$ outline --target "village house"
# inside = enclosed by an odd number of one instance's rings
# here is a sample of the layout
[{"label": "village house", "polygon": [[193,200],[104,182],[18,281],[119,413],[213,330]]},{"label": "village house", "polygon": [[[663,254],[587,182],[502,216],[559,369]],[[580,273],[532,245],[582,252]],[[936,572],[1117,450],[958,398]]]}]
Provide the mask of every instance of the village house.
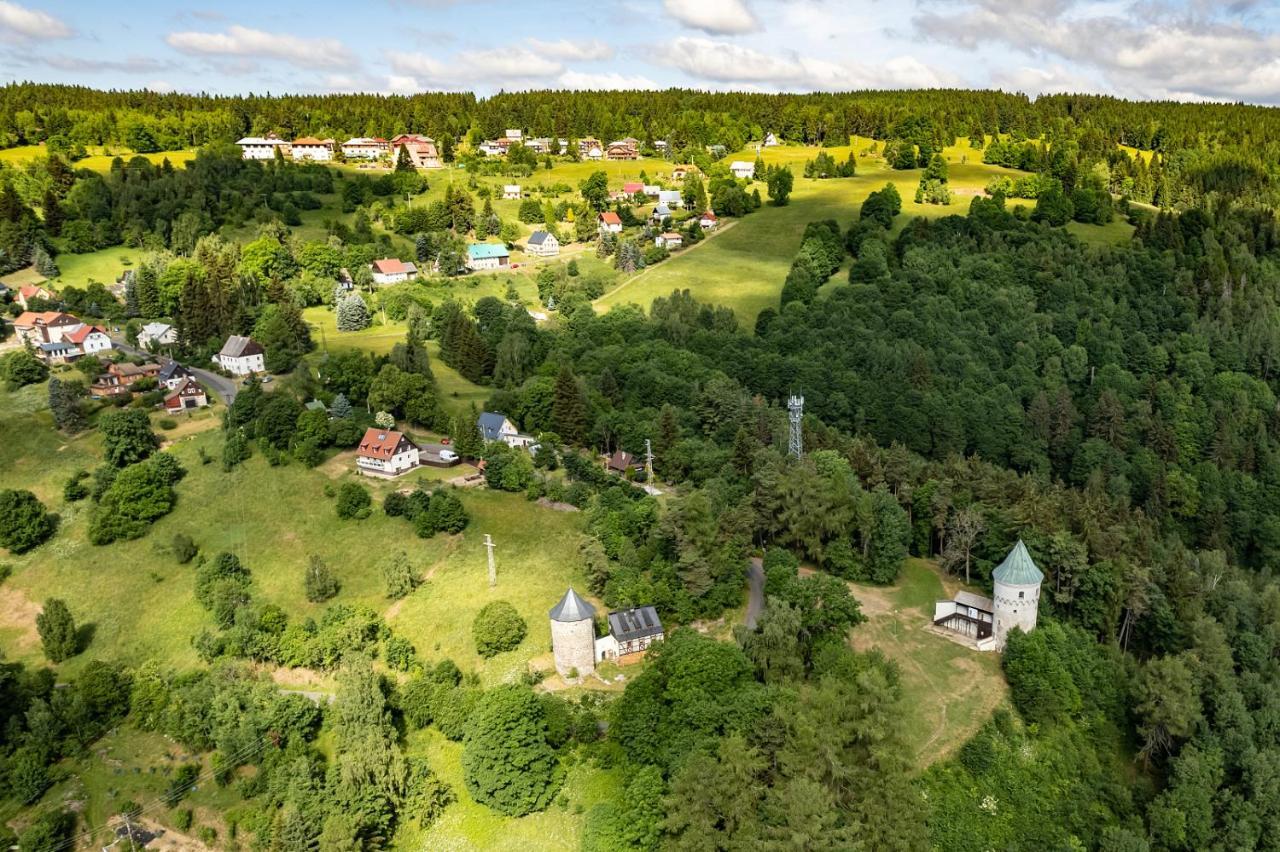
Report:
[{"label": "village house", "polygon": [[586,153],[582,155],[583,159],[594,162],[598,162],[604,160],[604,152],[600,146],[596,145],[588,149]]},{"label": "village house", "polygon": [[177,333],[175,327],[165,323],[153,322],[145,325],[138,331],[137,344],[140,348],[147,349],[153,346],[169,346],[177,343]]},{"label": "village house", "polygon": [[659,202],[655,207],[651,214],[651,220],[655,223],[659,223],[673,215],[667,204]]},{"label": "village house", "polygon": [[344,157],[349,160],[376,160],[388,154],[391,150],[390,143],[385,139],[378,137],[357,137],[348,140],[341,145],[341,150]]},{"label": "village house", "polygon": [[520,141],[523,139],[523,131],[519,129],[507,129],[505,132],[505,139],[511,142]]},{"label": "village house", "polygon": [[606,211],[599,214],[598,219],[598,230],[603,233],[610,233],[617,234],[622,232],[622,225],[621,220],[617,213],[612,211]]},{"label": "village house", "polygon": [[398,158],[401,147],[405,150],[413,166],[419,169],[438,169],[443,167],[443,163],[438,152],[435,142],[432,138],[413,134],[403,134],[394,138],[390,144],[392,150]]},{"label": "village house", "polygon": [[935,627],[968,639],[980,651],[1003,651],[1010,631],[1016,628],[1028,633],[1036,628],[1041,583],[1044,576],[1031,557],[1024,543],[1019,539],[1004,560],[992,573],[993,598],[964,591],[957,592],[952,599],[936,601],[933,622]]},{"label": "village house", "polygon": [[608,660],[623,664],[637,662],[647,649],[664,638],[664,630],[655,608],[651,606],[641,606],[622,610],[613,611],[608,614],[609,634],[595,641],[595,654],[597,662]]},{"label": "village house", "polygon": [[778,145],[779,141],[777,137],[774,133],[770,132],[765,135],[763,143],[764,147],[773,147]]},{"label": "village house", "polygon": [[50,366],[70,363],[77,359],[82,354],[77,347],[69,343],[58,341],[56,342],[42,342],[36,347],[35,354],[41,361]]},{"label": "village house", "polygon": [[396,476],[413,469],[419,465],[419,451],[417,446],[402,433],[377,427],[370,427],[363,436],[357,450],[357,469],[359,473],[388,477]]},{"label": "village house", "polygon": [[187,378],[192,376],[191,371],[179,363],[173,360],[167,360],[160,367],[157,377],[158,382],[170,390],[177,388]]},{"label": "village house", "polygon": [[580,138],[577,141],[579,156],[587,159],[592,149],[603,150],[602,143],[597,139],[589,136]]},{"label": "village house", "polygon": [[45,301],[50,301],[54,299],[56,294],[53,291],[43,287],[34,285],[29,285],[20,287],[14,300],[23,310],[28,310],[30,306],[29,301],[37,299]]},{"label": "village house", "polygon": [[481,142],[477,149],[481,154],[488,157],[495,156],[504,156],[507,151],[507,144],[501,144],[496,140]]},{"label": "village house", "polygon": [[633,160],[639,159],[638,147],[634,140],[620,140],[609,144],[605,150],[605,158],[612,161]]},{"label": "village house", "polygon": [[651,198],[657,198],[662,191],[662,189],[659,185],[653,184],[645,184],[642,189],[644,196]]},{"label": "village house", "polygon": [[542,257],[558,256],[560,249],[560,245],[557,238],[547,231],[540,230],[532,233],[526,242],[525,250],[527,254]]},{"label": "village house", "polygon": [[670,250],[679,249],[683,244],[683,238],[678,232],[666,232],[655,237],[655,245]]},{"label": "village house", "polygon": [[519,432],[513,422],[503,414],[496,412],[482,412],[478,419],[478,426],[483,440],[487,443],[500,441],[513,448],[530,448],[536,444],[536,439],[532,436]]},{"label": "village house", "polygon": [[160,365],[153,363],[138,365],[128,362],[109,364],[105,373],[99,375],[90,386],[90,395],[94,398],[112,397],[133,393],[132,386],[139,381],[149,378],[154,379],[159,383]]},{"label": "village house", "polygon": [[241,147],[243,160],[273,160],[276,155],[276,151],[280,149],[282,156],[288,157],[290,153],[290,144],[273,133],[269,133],[264,137],[246,137],[239,140],[236,144]]},{"label": "village house", "polygon": [[61,343],[66,335],[83,324],[80,320],[72,315],[58,311],[36,312],[25,311],[13,320],[15,330],[20,341],[38,345],[42,343]]},{"label": "village house", "polygon": [[698,174],[698,170],[695,166],[689,165],[677,165],[672,168],[672,179],[676,181],[683,181],[689,174]]},{"label": "village house", "polygon": [[187,378],[179,386],[164,397],[163,404],[167,412],[172,413],[194,410],[208,406],[208,399],[204,388],[192,378]]},{"label": "village house", "polygon": [[248,375],[265,371],[265,354],[262,346],[247,336],[231,335],[213,360],[223,369],[235,375]]},{"label": "village house", "polygon": [[502,198],[506,200],[519,200],[521,197],[521,189],[520,185],[504,185]]},{"label": "village house", "polygon": [[645,190],[644,183],[637,181],[630,181],[623,184],[622,191],[625,195],[630,196],[641,194],[643,194]]},{"label": "village house", "polygon": [[682,192],[675,190],[663,190],[658,193],[658,201],[673,209],[681,209],[684,205]]},{"label": "village house", "polygon": [[312,137],[303,137],[293,141],[290,146],[292,160],[297,161],[303,161],[326,162],[332,160],[335,144],[333,139],[322,140]]},{"label": "village house", "polygon": [[616,450],[611,454],[603,457],[605,469],[612,473],[624,476],[636,474],[645,470],[645,465],[630,453],[620,450]]},{"label": "village house", "polygon": [[64,335],[63,340],[77,347],[83,355],[91,355],[110,350],[114,347],[105,329],[101,327],[82,324]]},{"label": "village house", "polygon": [[468,246],[467,267],[473,271],[504,268],[509,266],[509,252],[505,244],[497,243],[476,243]]},{"label": "village house", "polygon": [[415,264],[394,258],[374,260],[369,266],[372,278],[375,284],[382,286],[405,282],[417,277],[418,272]]},{"label": "village house", "polygon": [[745,161],[733,161],[730,166],[730,171],[736,178],[752,180],[754,176],[755,167],[753,162]]},{"label": "village house", "polygon": [[703,213],[699,219],[699,226],[705,231],[714,230],[718,225],[718,218],[713,211],[708,210]]}]

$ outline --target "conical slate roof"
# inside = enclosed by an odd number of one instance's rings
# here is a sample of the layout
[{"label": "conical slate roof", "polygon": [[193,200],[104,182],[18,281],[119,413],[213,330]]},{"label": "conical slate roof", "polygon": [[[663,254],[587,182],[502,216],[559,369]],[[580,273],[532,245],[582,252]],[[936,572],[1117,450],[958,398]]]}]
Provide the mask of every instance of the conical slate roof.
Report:
[{"label": "conical slate roof", "polygon": [[571,586],[557,605],[550,610],[549,615],[552,620],[563,622],[574,622],[591,619],[595,616],[595,610],[593,606],[579,595]]},{"label": "conical slate roof", "polygon": [[1020,538],[1004,560],[994,571],[992,576],[995,581],[1010,585],[1032,585],[1040,583],[1045,577],[1032,559],[1023,542]]}]

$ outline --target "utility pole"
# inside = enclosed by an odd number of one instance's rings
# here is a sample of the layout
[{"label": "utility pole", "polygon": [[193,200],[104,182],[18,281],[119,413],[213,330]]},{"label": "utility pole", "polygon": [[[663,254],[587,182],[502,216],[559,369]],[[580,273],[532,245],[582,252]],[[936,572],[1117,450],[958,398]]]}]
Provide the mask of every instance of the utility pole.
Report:
[{"label": "utility pole", "polygon": [[654,456],[651,445],[651,440],[646,437],[645,441],[646,453],[645,451],[646,466],[646,482],[652,482],[654,478],[653,464]]},{"label": "utility pole", "polygon": [[802,423],[804,399],[801,395],[791,394],[788,399],[789,423],[789,444],[788,453],[798,460],[803,454],[802,430]]},{"label": "utility pole", "polygon": [[494,555],[494,543],[492,542],[491,535],[486,533],[485,536],[485,546],[487,550],[488,568],[489,584],[491,588],[495,586],[497,581],[495,560]]}]

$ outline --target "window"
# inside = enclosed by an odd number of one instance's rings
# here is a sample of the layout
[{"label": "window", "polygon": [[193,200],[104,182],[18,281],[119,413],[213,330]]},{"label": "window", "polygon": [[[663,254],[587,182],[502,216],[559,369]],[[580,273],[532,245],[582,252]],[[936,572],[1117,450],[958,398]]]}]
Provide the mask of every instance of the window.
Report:
[{"label": "window", "polygon": [[1018,595],[1019,599],[1024,599],[1025,597],[1025,592],[1023,591],[1019,591]]}]

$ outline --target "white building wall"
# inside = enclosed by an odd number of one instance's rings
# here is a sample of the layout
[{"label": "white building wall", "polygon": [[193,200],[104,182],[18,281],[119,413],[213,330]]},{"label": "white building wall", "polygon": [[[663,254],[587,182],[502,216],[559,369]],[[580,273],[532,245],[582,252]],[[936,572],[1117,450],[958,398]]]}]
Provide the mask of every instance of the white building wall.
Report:
[{"label": "white building wall", "polygon": [[107,335],[100,333],[94,333],[87,336],[81,347],[85,354],[92,354],[98,352],[110,350],[113,344]]},{"label": "white building wall", "polygon": [[1009,631],[1016,627],[1021,628],[1025,632],[1030,632],[1036,627],[1041,584],[1021,585],[1004,584],[997,581],[994,585],[993,597],[995,609],[994,637],[999,648],[1004,647]]},{"label": "white building wall", "polygon": [[575,622],[563,622],[554,620],[550,621],[555,667],[560,676],[568,677],[571,670],[576,669],[579,677],[594,673],[596,657],[596,647],[593,622],[590,618]]}]

